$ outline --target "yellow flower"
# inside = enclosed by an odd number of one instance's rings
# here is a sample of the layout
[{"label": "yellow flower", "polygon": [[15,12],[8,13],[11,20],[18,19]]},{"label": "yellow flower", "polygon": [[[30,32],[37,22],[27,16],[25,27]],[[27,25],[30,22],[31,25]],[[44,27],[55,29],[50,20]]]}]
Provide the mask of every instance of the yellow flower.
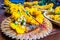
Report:
[{"label": "yellow flower", "polygon": [[25,33],[26,29],[26,26],[23,26],[19,24],[20,25],[13,24],[15,23],[10,23],[11,28],[15,30],[16,30],[17,33],[21,34]]},{"label": "yellow flower", "polygon": [[17,27],[18,26],[13,23],[10,23],[10,27],[13,29],[16,29]]},{"label": "yellow flower", "polygon": [[41,15],[37,15],[37,19],[39,16],[40,19],[44,19],[44,17],[41,13]]},{"label": "yellow flower", "polygon": [[49,6],[52,7],[55,5],[52,3],[50,3]]},{"label": "yellow flower", "polygon": [[60,6],[59,6],[57,7],[56,7],[54,11],[56,13],[54,14],[58,14],[59,11],[60,13]]},{"label": "yellow flower", "polygon": [[38,1],[34,1],[33,4],[38,4]]},{"label": "yellow flower", "polygon": [[44,9],[44,6],[36,6],[37,8]]},{"label": "yellow flower", "polygon": [[31,19],[31,24],[39,25],[39,24],[34,18],[32,21]]},{"label": "yellow flower", "polygon": [[19,26],[16,28],[16,32],[19,34],[21,34],[25,33],[26,29],[26,27],[24,26]]},{"label": "yellow flower", "polygon": [[60,15],[54,15],[54,20],[58,21],[59,20],[60,22],[60,17],[59,19]]},{"label": "yellow flower", "polygon": [[24,8],[29,11],[31,10],[27,7]]},{"label": "yellow flower", "polygon": [[29,13],[33,15],[33,13],[36,9],[32,7],[32,9],[31,7],[29,12],[31,12]]},{"label": "yellow flower", "polygon": [[32,2],[24,2],[24,5],[27,6],[27,5],[32,6],[33,5]]},{"label": "yellow flower", "polygon": [[36,9],[34,14],[37,16],[38,15],[42,15],[42,11],[38,11],[38,9],[36,12]]},{"label": "yellow flower", "polygon": [[54,16],[55,15],[50,15],[50,19],[51,17],[53,20]]},{"label": "yellow flower", "polygon": [[40,23],[42,24],[43,23],[43,19],[39,17],[36,17],[36,20]]},{"label": "yellow flower", "polygon": [[10,6],[8,5],[12,3],[8,0],[4,0],[4,4],[8,6]]},{"label": "yellow flower", "polygon": [[32,17],[30,16],[25,17],[27,18],[27,23],[30,23],[32,19]]},{"label": "yellow flower", "polygon": [[17,13],[19,12],[15,12],[11,14],[13,15],[11,17],[15,19],[15,20],[19,18],[20,16],[21,15]]},{"label": "yellow flower", "polygon": [[44,6],[43,9],[48,9],[52,8],[54,4],[52,3],[49,4]]}]

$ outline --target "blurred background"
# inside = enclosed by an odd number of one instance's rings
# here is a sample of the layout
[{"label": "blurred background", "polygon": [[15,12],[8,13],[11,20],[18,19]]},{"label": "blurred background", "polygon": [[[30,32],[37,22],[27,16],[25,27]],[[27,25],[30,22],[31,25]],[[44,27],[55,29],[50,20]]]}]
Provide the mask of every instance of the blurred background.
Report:
[{"label": "blurred background", "polygon": [[[32,2],[33,1],[38,1],[39,3],[38,4],[42,6],[43,6],[50,3],[54,3],[54,7],[52,8],[57,8],[55,7],[60,6],[60,0],[25,0],[26,1]],[[25,3],[23,2],[24,0],[9,0],[12,1],[16,1],[14,2],[19,1],[17,2],[21,1],[23,5]],[[4,0],[0,0],[0,7],[1,9],[1,4],[5,3],[4,2]]]},{"label": "blurred background", "polygon": [[3,2],[3,0],[0,0],[0,4],[4,3]]}]

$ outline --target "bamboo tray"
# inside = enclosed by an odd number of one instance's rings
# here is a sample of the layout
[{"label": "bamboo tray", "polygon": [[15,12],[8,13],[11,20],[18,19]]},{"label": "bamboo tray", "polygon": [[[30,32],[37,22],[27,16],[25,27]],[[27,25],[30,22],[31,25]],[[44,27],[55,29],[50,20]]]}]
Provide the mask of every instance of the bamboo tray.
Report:
[{"label": "bamboo tray", "polygon": [[46,29],[41,29],[40,27],[35,30],[31,31],[32,32],[22,34],[18,34],[13,30],[10,28],[9,24],[11,20],[11,18],[10,17],[6,18],[6,19],[2,21],[1,25],[1,29],[3,33],[7,36],[12,38],[13,40],[14,38],[18,40],[20,39],[21,40],[25,39],[26,40],[30,39],[29,40],[35,39],[34,40],[46,37],[48,35],[49,35],[50,32],[51,34],[52,30],[52,25],[49,20],[48,21],[45,17],[44,22],[45,24],[46,22]]}]

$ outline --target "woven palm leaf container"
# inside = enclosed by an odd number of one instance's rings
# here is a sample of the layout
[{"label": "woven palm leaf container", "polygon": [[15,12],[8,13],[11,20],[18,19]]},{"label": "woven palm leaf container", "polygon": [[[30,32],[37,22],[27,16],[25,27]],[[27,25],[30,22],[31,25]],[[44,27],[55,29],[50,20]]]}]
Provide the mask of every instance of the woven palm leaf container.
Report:
[{"label": "woven palm leaf container", "polygon": [[28,40],[33,40],[34,38],[34,40],[46,37],[48,35],[52,32],[52,25],[50,21],[45,18],[44,20],[45,26],[47,28],[43,28],[39,27],[36,29],[30,32],[22,34],[19,34],[10,27],[9,24],[11,22],[11,18],[10,17],[6,18],[3,22],[2,20],[1,26],[1,29],[3,33],[7,36],[13,38],[11,39],[15,39],[20,40],[18,39],[23,40],[25,39],[26,40],[30,39]]}]

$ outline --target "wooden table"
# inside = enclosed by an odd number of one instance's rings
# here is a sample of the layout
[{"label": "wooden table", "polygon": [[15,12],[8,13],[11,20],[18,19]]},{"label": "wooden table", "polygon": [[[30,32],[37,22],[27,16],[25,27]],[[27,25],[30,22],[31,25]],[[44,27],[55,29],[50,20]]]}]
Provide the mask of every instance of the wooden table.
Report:
[{"label": "wooden table", "polygon": [[[53,24],[53,28],[52,33],[49,33],[51,34],[46,37],[44,38],[39,39],[42,40],[60,40],[60,27],[56,26],[58,25]],[[4,16],[5,10],[0,8],[0,25],[4,18],[5,19],[6,18],[5,14]],[[16,39],[12,39],[4,35],[1,31],[0,29],[0,40],[14,40]]]}]

